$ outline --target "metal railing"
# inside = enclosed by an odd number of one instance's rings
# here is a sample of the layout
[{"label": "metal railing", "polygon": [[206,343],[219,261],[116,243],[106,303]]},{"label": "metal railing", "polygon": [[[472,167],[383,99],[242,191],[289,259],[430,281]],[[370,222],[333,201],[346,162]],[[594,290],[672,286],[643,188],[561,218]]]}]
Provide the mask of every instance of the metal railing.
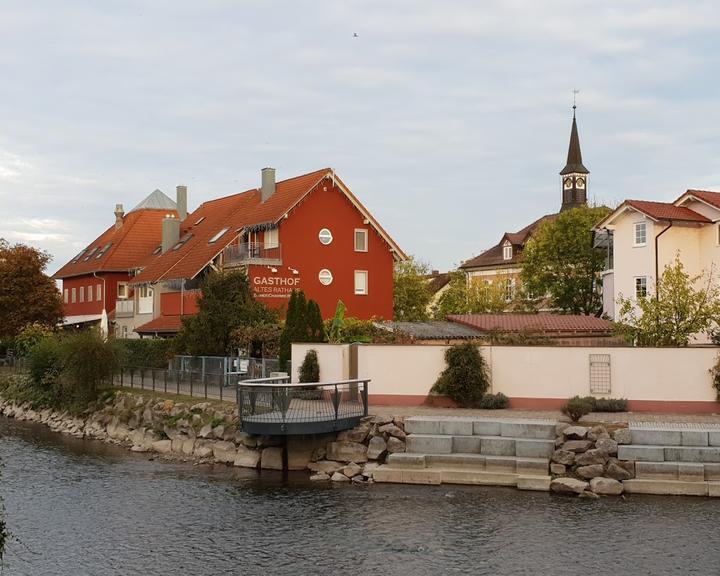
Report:
[{"label": "metal railing", "polygon": [[[225,382],[227,386],[241,380],[269,377],[274,372],[280,372],[280,362],[278,358],[262,358],[211,356],[195,356],[179,355],[172,358],[169,362],[169,370],[182,372],[184,374],[195,372],[201,376],[205,373],[211,376],[223,373],[227,375]],[[288,361],[286,372],[290,373],[291,365]]]},{"label": "metal railing", "polygon": [[122,368],[115,377],[114,385],[118,386],[150,391],[166,394],[182,395],[201,398],[231,401],[235,399],[235,384],[226,384],[227,375],[223,373],[200,372],[196,370],[184,371],[134,367],[136,368]]},{"label": "metal railing", "polygon": [[266,246],[261,242],[246,242],[226,247],[223,251],[223,264],[228,265],[261,264],[281,264],[282,260],[281,245],[271,246]]},{"label": "metal railing", "polygon": [[314,434],[332,432],[353,428],[359,424],[361,417],[368,415],[368,393],[369,379],[359,379],[331,382],[304,384],[291,384],[288,375],[270,378],[242,381],[237,384],[237,402],[241,429],[250,434],[281,435]]}]

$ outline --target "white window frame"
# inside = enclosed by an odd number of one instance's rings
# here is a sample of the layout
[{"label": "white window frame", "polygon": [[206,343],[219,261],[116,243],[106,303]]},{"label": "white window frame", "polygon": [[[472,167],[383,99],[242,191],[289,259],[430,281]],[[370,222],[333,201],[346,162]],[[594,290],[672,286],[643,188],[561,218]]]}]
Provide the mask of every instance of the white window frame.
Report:
[{"label": "white window frame", "polygon": [[128,299],[129,297],[129,287],[127,283],[121,282],[117,284],[117,298],[120,299]]},{"label": "white window frame", "polygon": [[216,233],[207,243],[212,244],[218,241],[224,234],[228,232],[229,228],[230,227],[225,227]]},{"label": "white window frame", "polygon": [[100,283],[99,282],[96,286],[96,299],[98,302],[103,300],[103,292],[102,287],[104,286]]},{"label": "white window frame", "polygon": [[92,302],[93,300],[93,286],[91,285],[90,284],[87,288],[87,300],[88,302]]},{"label": "white window frame", "polygon": [[[364,270],[354,270],[354,295],[368,295],[369,290],[368,287],[368,271]],[[359,285],[358,278],[362,278],[362,285]]]},{"label": "white window frame", "polygon": [[[647,276],[640,276],[638,277],[634,277],[634,291],[635,299],[646,298],[648,293],[647,280]],[[642,287],[645,293],[642,295],[638,295],[638,289]]]},{"label": "white window frame", "polygon": [[[643,247],[647,245],[647,222],[635,222],[633,226],[633,247]],[[638,242],[638,233],[641,228],[643,231],[643,235],[644,239],[642,242]]]},{"label": "white window frame", "polygon": [[506,242],[503,246],[503,260],[511,260],[513,255],[513,250],[512,245],[508,242]]},{"label": "white window frame", "polygon": [[71,303],[73,303],[73,304],[77,302],[77,291],[75,287],[74,286],[71,290]]},{"label": "white window frame", "polygon": [[512,302],[515,296],[516,282],[514,278],[506,278],[503,286],[504,290],[504,298],[506,302]]},{"label": "white window frame", "polygon": [[69,302],[69,290],[68,288],[64,288],[63,294],[64,298],[64,304],[68,304]]},{"label": "white window frame", "polygon": [[264,245],[265,249],[273,249],[279,247],[279,228],[272,228],[264,231]]},{"label": "white window frame", "polygon": [[137,291],[138,295],[138,314],[144,314],[153,313],[153,288],[146,284],[144,284],[139,287]]},{"label": "white window frame", "polygon": [[333,277],[332,272],[328,269],[321,269],[318,274],[318,280],[323,286],[327,286],[331,285],[333,281]]},{"label": "white window frame", "polygon": [[326,245],[324,246],[330,245],[333,241],[333,236],[331,231],[327,228],[322,228],[318,234],[318,238],[321,244]]},{"label": "white window frame", "polygon": [[[368,252],[369,245],[369,239],[368,230],[363,228],[356,228],[354,231],[354,252]],[[358,241],[358,237],[359,233],[363,239],[363,246],[359,246]]]}]

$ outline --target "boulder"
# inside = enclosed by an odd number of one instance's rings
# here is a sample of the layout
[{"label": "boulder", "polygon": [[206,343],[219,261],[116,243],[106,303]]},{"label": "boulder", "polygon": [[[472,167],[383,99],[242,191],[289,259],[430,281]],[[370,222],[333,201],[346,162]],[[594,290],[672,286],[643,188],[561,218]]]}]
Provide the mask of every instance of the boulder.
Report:
[{"label": "boulder", "polygon": [[580,498],[593,499],[598,499],[601,497],[597,494],[596,494],[589,490],[584,490],[579,496]]},{"label": "boulder", "polygon": [[315,448],[311,456],[311,462],[316,462],[325,459],[327,454],[326,449],[326,445],[322,445]]},{"label": "boulder", "polygon": [[212,443],[206,440],[199,440],[195,442],[194,450],[193,454],[197,457],[202,458],[206,458],[212,456],[213,452]]},{"label": "boulder", "polygon": [[347,476],[339,472],[337,472],[332,475],[330,479],[335,482],[349,482],[350,480]]},{"label": "boulder", "polygon": [[561,448],[562,446],[565,442],[564,436],[559,436],[555,438],[554,445],[556,449]]},{"label": "boulder", "polygon": [[171,448],[172,452],[179,453],[183,453],[183,446],[187,438],[183,436],[178,436],[171,440]]},{"label": "boulder", "polygon": [[634,465],[631,463],[623,463],[612,458],[607,465],[604,476],[620,481],[635,478],[634,469]]},{"label": "boulder", "polygon": [[283,470],[283,459],[282,454],[284,450],[280,447],[267,447],[262,450],[261,459],[261,469],[278,470]]},{"label": "boulder", "polygon": [[224,435],[225,431],[225,426],[221,424],[220,424],[213,428],[212,429],[212,437],[216,438],[217,439],[222,439]]},{"label": "boulder", "polygon": [[591,464],[593,465],[581,466],[576,469],[577,475],[584,479],[590,479],[603,476],[604,470],[604,466],[601,464]]},{"label": "boulder", "polygon": [[237,453],[234,443],[223,441],[218,441],[213,444],[213,456],[216,462],[225,463],[234,463]]},{"label": "boulder", "polygon": [[571,424],[567,422],[558,422],[555,427],[555,435],[560,436],[564,435],[564,431],[569,427],[571,427]]},{"label": "boulder", "polygon": [[325,481],[330,480],[330,476],[327,474],[323,472],[318,472],[317,474],[311,475],[309,479],[312,481]]},{"label": "boulder", "polygon": [[302,470],[306,469],[312,458],[314,452],[318,446],[323,444],[321,441],[314,437],[290,436],[287,441],[288,470]]},{"label": "boulder", "polygon": [[345,467],[340,471],[349,478],[351,478],[358,475],[362,472],[362,468],[358,465],[354,463],[351,463]]},{"label": "boulder", "polygon": [[197,437],[205,439],[210,438],[212,435],[213,427],[209,424],[207,424],[200,429],[197,435]]},{"label": "boulder", "polygon": [[553,462],[551,463],[550,464],[550,470],[551,474],[561,476],[566,474],[566,465]]},{"label": "boulder", "polygon": [[613,437],[615,441],[619,444],[631,444],[632,440],[632,436],[629,428],[619,428],[614,432]]},{"label": "boulder", "polygon": [[182,453],[186,455],[191,455],[194,453],[195,443],[195,439],[191,438],[187,439],[183,441],[182,449]]},{"label": "boulder", "polygon": [[609,457],[608,453],[603,450],[597,449],[591,449],[584,453],[577,455],[575,460],[578,465],[583,466],[596,465],[594,464],[604,465],[608,461]]},{"label": "boulder", "polygon": [[[337,442],[331,442],[327,444],[327,455],[328,459],[344,462],[352,462],[360,463],[368,461],[367,450],[367,446],[361,443],[345,441],[339,441]],[[404,451],[404,442],[403,449]]]},{"label": "boulder", "polygon": [[334,461],[324,460],[323,461],[313,462],[309,463],[307,467],[310,470],[317,473],[322,472],[331,475],[336,472],[344,468],[346,464]]},{"label": "boulder", "polygon": [[340,432],[337,436],[337,440],[341,442],[350,442],[363,443],[366,439],[370,431],[371,425],[369,422],[365,422],[352,429]]},{"label": "boulder", "polygon": [[559,464],[568,465],[572,465],[575,461],[575,453],[567,450],[559,449],[560,450],[555,450],[551,457],[551,461]]},{"label": "boulder", "polygon": [[367,478],[372,478],[374,471],[381,465],[375,462],[369,462],[364,465],[362,472],[362,475]]},{"label": "boulder", "polygon": [[397,438],[404,441],[406,437],[405,431],[394,424],[386,424],[379,427],[378,431],[383,434],[387,434],[389,436]]},{"label": "boulder", "polygon": [[194,404],[194,405],[190,407],[190,411],[193,412],[197,413],[202,412],[208,409],[211,405],[209,402],[202,402],[200,403]]},{"label": "boulder", "polygon": [[581,440],[587,437],[588,431],[588,427],[574,425],[567,427],[564,431],[564,436],[569,439]]},{"label": "boulder", "polygon": [[384,439],[380,436],[376,436],[371,438],[368,446],[367,453],[368,459],[373,460],[378,460],[383,456],[387,449],[387,445]]},{"label": "boulder", "polygon": [[616,440],[611,439],[608,434],[608,437],[602,437],[597,439],[595,445],[596,449],[599,449],[604,451],[611,455],[617,454],[618,450],[618,444]]},{"label": "boulder", "polygon": [[550,484],[550,490],[555,493],[574,494],[582,494],[589,486],[588,482],[582,481],[574,478],[565,477],[561,478],[557,478],[552,480]]},{"label": "boulder", "polygon": [[250,449],[242,445],[239,446],[233,463],[234,466],[257,469],[260,462],[261,454],[259,451]]},{"label": "boulder", "polygon": [[151,446],[153,450],[159,453],[166,454],[172,452],[172,441],[168,439],[163,440],[159,440],[152,443]]},{"label": "boulder", "polygon": [[393,422],[393,417],[391,416],[383,416],[377,415],[379,416],[374,416],[371,421],[372,424],[376,424],[380,426]]},{"label": "boulder", "polygon": [[602,477],[592,478],[590,482],[590,487],[593,493],[601,495],[618,495],[623,493],[623,487],[622,483],[614,479]]},{"label": "boulder", "polygon": [[562,450],[578,453],[584,452],[592,447],[592,442],[587,440],[569,440],[562,445]]},{"label": "boulder", "polygon": [[257,445],[257,437],[251,435],[244,432],[236,432],[235,437],[235,444],[241,444],[249,448],[255,448]]},{"label": "boulder", "polygon": [[605,427],[599,425],[591,428],[588,432],[587,438],[593,441],[596,441],[601,438],[610,438],[610,436],[605,428]]},{"label": "boulder", "polygon": [[405,442],[395,437],[392,436],[387,439],[387,452],[392,453],[405,452],[406,448]]}]

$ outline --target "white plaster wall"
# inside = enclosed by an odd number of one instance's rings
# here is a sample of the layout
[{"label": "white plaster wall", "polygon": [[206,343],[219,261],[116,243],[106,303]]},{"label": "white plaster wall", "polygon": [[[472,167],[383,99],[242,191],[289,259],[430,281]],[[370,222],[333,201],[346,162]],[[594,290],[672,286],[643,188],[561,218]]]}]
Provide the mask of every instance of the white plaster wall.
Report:
[{"label": "white plaster wall", "polygon": [[413,346],[379,345],[358,347],[358,376],[372,379],[369,386],[370,394],[415,395],[427,395],[445,366],[444,353],[448,346],[422,345]]},{"label": "white plaster wall", "polygon": [[[653,221],[634,211],[630,210],[621,215],[615,223],[613,238],[614,262],[614,300],[616,304],[621,295],[626,298],[635,298],[635,277],[642,276],[648,276],[648,290],[652,291],[654,284],[654,234],[658,232],[653,225]],[[634,226],[635,222],[647,222],[647,242],[645,246],[634,247]]]},{"label": "white plaster wall", "polygon": [[299,382],[298,372],[308,350],[313,349],[317,351],[320,370],[320,381],[325,382],[340,381],[349,379],[349,345],[342,344],[293,343],[291,349],[292,382]]}]

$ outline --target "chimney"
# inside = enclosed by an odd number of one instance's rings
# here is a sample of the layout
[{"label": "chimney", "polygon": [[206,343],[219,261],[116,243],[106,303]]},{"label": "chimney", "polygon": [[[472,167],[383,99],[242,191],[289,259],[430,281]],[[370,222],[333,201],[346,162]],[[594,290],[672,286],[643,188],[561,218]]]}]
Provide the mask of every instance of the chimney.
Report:
[{"label": "chimney", "polygon": [[114,212],[116,220],[115,221],[115,228],[117,229],[121,228],[123,224],[124,210],[122,204],[116,204],[115,212]]},{"label": "chimney", "polygon": [[183,185],[178,185],[176,188],[176,201],[179,218],[180,222],[184,221],[187,216],[187,186]]},{"label": "chimney", "polygon": [[272,196],[275,191],[276,187],[275,178],[275,169],[273,168],[267,167],[262,169],[262,177],[261,198],[261,202],[265,202]]},{"label": "chimney", "polygon": [[163,220],[162,225],[162,239],[161,252],[163,254],[174,247],[179,242],[180,228],[180,220],[169,213]]}]

